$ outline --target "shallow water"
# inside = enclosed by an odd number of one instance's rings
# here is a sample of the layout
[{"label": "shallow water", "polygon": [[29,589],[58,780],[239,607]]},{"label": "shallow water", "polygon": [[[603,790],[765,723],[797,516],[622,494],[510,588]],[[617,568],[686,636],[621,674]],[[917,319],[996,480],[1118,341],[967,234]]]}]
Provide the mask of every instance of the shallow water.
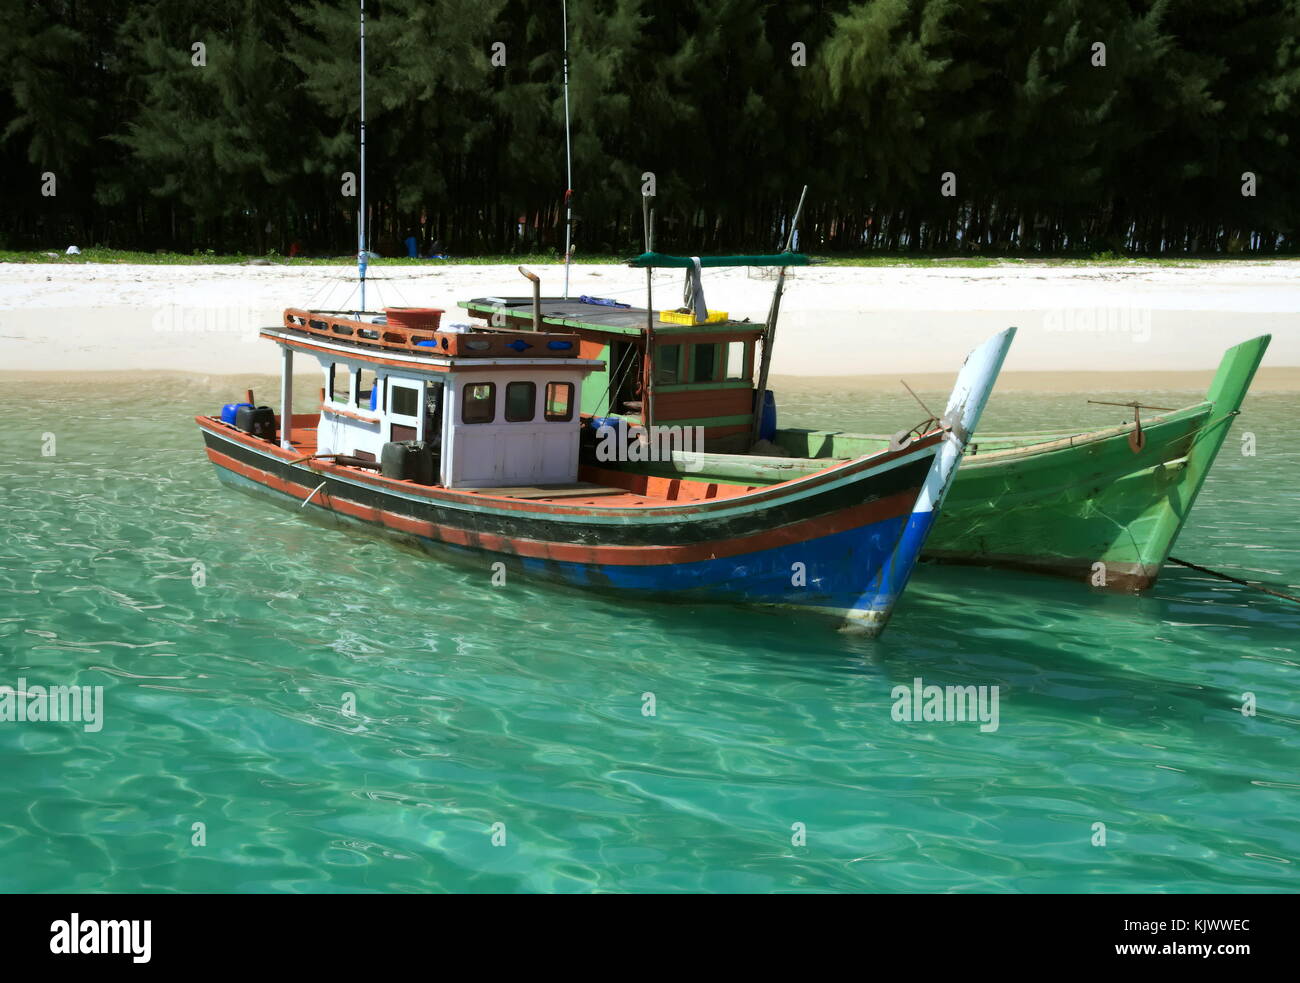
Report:
[{"label": "shallow water", "polygon": [[[880,641],[844,637],[783,614],[620,601],[522,582],[494,589],[482,572],[435,562],[326,527],[218,485],[191,418],[242,392],[195,380],[112,387],[56,382],[9,387],[0,398],[0,683],[103,685],[106,717],[99,733],[71,723],[0,723],[0,891],[1295,891],[1300,884],[1299,606],[1172,566],[1149,597],[1110,596],[1036,576],[923,566]],[[1300,592],[1300,456],[1291,437],[1296,395],[1257,394],[1236,424],[1175,555]],[[1000,686],[999,729],[982,734],[975,723],[895,723],[890,689],[919,677],[929,683]],[[858,398],[829,390],[782,403],[782,424],[896,431],[924,415],[887,393]],[[1085,405],[1086,396],[1013,394],[994,398],[986,429],[1117,423],[1123,410]],[[1148,393],[1146,402],[1181,406],[1194,394]],[[1243,693],[1256,694],[1257,716],[1239,713]],[[1242,456],[1240,435],[1256,434],[1257,455]],[[41,456],[44,433],[55,434],[55,456]],[[1106,845],[1093,846],[1094,824],[1105,823]]]}]

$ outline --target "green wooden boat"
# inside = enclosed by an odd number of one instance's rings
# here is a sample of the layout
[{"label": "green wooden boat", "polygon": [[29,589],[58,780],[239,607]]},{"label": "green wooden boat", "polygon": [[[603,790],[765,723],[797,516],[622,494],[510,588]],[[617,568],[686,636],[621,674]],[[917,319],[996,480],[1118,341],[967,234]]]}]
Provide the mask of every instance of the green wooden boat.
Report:
[{"label": "green wooden boat", "polygon": [[[981,432],[968,448],[922,558],[931,560],[1027,570],[1073,578],[1092,586],[1127,592],[1153,586],[1181,531],[1246,394],[1271,339],[1265,334],[1227,350],[1205,399],[1175,411],[1133,405],[1133,421],[1104,429],[991,435]],[[758,352],[769,355],[777,302],[766,323],[724,319],[704,324],[703,313],[682,323],[663,319],[672,315],[591,298],[534,298],[479,298],[461,304],[472,315],[519,327],[530,323],[577,333],[585,357],[605,361],[605,371],[593,373],[582,410],[592,424],[611,416],[636,426],[679,426],[697,429],[705,447],[674,451],[660,460],[621,461],[603,466],[650,475],[755,487],[805,477],[834,463],[885,449],[893,437],[826,430],[774,429],[762,434],[787,456],[752,454],[752,433],[759,433],[766,365],[759,370]],[[793,265],[792,256],[686,259],[646,254],[632,265],[734,265]]]},{"label": "green wooden boat", "polygon": [[[1271,338],[1265,334],[1227,350],[1204,401],[1153,416],[1105,429],[1046,433],[980,434],[968,450],[922,557],[930,560],[1027,570],[1072,578],[1099,587],[1127,592],[1153,586],[1181,531],[1246,394]],[[675,454],[672,462],[646,462],[637,468],[665,476],[689,474],[694,479],[749,485],[772,484],[822,469],[833,459],[847,459],[889,446],[890,436],[778,428],[772,441],[793,456],[779,457],[708,453],[701,455]]]},{"label": "green wooden boat", "polygon": [[[1153,586],[1181,531],[1246,394],[1271,338],[1265,334],[1227,350],[1204,401],[1145,419],[1101,430],[1043,434],[982,434],[967,452],[924,556],[934,560],[1020,569],[1064,576],[1114,590],[1141,590]],[[785,430],[776,434],[776,443],[801,457],[850,456],[888,440],[881,437]]]}]

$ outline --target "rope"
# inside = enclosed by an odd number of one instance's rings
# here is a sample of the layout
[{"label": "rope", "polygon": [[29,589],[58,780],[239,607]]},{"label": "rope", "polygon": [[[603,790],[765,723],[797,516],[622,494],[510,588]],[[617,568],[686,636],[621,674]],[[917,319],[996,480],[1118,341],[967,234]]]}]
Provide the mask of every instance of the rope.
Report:
[{"label": "rope", "polygon": [[636,345],[629,343],[623,357],[615,368],[608,375],[609,381],[602,397],[596,404],[597,408],[603,401],[607,407],[606,413],[614,414],[618,412],[612,404],[612,396],[625,382],[633,364],[632,358],[636,351]]},{"label": "rope", "polygon": [[937,420],[938,418],[926,405],[905,381],[900,379],[901,383],[913,398],[928,415],[930,420]]},{"label": "rope", "polygon": [[916,440],[921,438],[930,429],[931,425],[938,424],[942,422],[937,418],[931,417],[908,429],[900,431],[890,438],[890,450],[899,450]]},{"label": "rope", "polygon": [[[623,385],[634,363],[634,356],[637,352],[637,346],[630,341],[623,357],[618,364],[609,366],[607,386],[603,394],[596,404],[597,409],[603,403],[607,407],[606,412],[612,415],[621,412],[612,404],[612,397]],[[612,297],[621,292],[631,292],[636,286],[611,290],[609,285],[604,285],[601,290]]]},{"label": "rope", "polygon": [[1185,561],[1171,556],[1169,562],[1176,564],[1231,582],[1280,598],[1300,603],[1300,597],[1288,594],[1268,588],[1257,583],[1244,580]]},{"label": "rope", "polygon": [[1195,437],[1193,443],[1198,442],[1206,435],[1211,428],[1226,420],[1230,421],[1241,413],[1241,409],[1235,409],[1219,417],[1202,424],[1197,428]]}]

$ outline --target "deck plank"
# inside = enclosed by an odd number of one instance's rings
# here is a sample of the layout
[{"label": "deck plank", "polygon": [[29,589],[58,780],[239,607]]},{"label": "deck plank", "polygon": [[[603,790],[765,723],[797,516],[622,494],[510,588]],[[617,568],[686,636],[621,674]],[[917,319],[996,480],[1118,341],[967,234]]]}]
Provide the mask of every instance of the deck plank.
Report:
[{"label": "deck plank", "polygon": [[564,483],[527,486],[482,486],[458,488],[455,491],[477,492],[506,497],[526,499],[587,497],[609,495],[626,495],[629,490],[584,482]]}]

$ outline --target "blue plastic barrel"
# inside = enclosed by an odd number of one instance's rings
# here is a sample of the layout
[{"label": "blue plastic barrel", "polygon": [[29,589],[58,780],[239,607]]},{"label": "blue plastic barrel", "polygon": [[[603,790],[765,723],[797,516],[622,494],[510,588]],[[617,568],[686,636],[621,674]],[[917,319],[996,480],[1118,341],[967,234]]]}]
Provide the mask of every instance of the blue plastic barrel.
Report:
[{"label": "blue plastic barrel", "polygon": [[222,422],[230,424],[235,424],[238,411],[241,407],[253,407],[250,403],[242,402],[223,405],[221,412],[221,418]]},{"label": "blue plastic barrel", "polygon": [[777,427],[777,413],[775,396],[772,390],[765,390],[760,421],[759,435],[760,439],[770,441],[774,439]]}]

